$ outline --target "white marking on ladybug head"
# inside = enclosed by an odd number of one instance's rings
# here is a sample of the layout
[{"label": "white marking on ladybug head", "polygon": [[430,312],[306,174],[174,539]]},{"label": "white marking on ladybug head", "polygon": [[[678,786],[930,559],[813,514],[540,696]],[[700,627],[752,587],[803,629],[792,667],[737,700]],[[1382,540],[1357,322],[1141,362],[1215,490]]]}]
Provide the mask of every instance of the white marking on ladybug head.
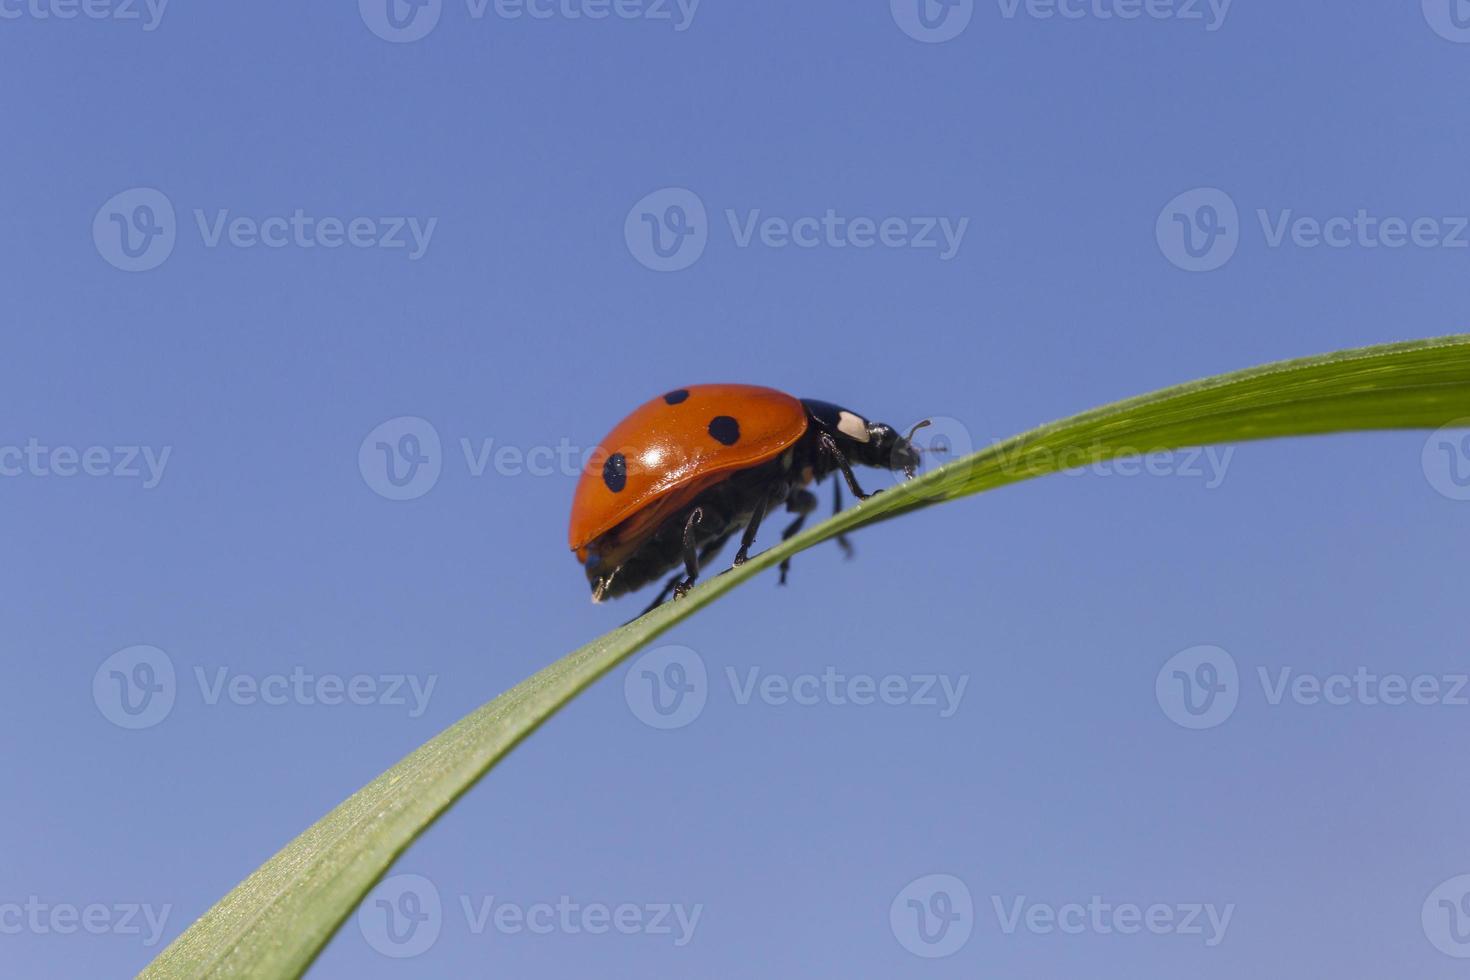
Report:
[{"label": "white marking on ladybug head", "polygon": [[839,431],[855,441],[865,443],[871,440],[866,421],[850,412],[843,410],[839,414],[837,426]]}]

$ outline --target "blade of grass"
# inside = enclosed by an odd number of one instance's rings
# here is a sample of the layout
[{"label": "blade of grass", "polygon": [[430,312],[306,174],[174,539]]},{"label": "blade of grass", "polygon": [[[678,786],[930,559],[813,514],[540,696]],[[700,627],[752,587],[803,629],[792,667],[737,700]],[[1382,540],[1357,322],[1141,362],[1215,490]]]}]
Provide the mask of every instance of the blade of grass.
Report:
[{"label": "blade of grass", "polygon": [[244,880],[162,952],[142,976],[161,978],[300,975],[397,857],[489,769],[561,707],[641,647],[725,593],[785,558],[841,532],[935,503],[1120,455],[1264,438],[1389,428],[1435,428],[1470,413],[1470,334],[1282,362],[1194,382],[1096,409],[1022,434],[880,494],[694,589],[684,600],[669,603],[569,654],[446,729],[328,813]]}]

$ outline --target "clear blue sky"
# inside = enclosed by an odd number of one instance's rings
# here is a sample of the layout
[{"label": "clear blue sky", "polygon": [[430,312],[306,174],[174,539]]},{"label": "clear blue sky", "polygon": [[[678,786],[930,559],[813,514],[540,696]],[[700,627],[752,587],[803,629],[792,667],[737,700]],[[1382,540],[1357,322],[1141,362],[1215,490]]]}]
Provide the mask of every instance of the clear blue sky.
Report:
[{"label": "clear blue sky", "polygon": [[[595,608],[564,540],[573,479],[554,450],[589,446],[642,399],[699,380],[765,383],[901,424],[941,415],[950,442],[979,445],[1101,402],[1272,359],[1467,329],[1470,47],[1448,4],[1165,4],[1130,20],[1126,0],[1039,5],[866,3],[660,5],[570,0],[515,19],[519,5],[334,3],[96,6],[139,19],[61,19],[63,0],[0,0],[0,330],[0,500],[5,806],[0,807],[0,972],[16,976],[130,975],[229,888],[325,811],[462,714],[637,611],[638,599]],[[1333,977],[1459,977],[1470,938],[1464,742],[1470,707],[1444,703],[1464,672],[1468,446],[1395,432],[1242,446],[1230,457],[1162,461],[1153,472],[1053,476],[863,531],[852,563],[830,545],[798,557],[788,589],[766,574],[662,639],[685,648],[610,675],[524,745],[401,859],[388,886],[323,952],[314,976]],[[678,728],[640,699],[676,660],[704,707]],[[1440,685],[1437,704],[1366,704],[1391,673]],[[903,703],[852,704],[800,679],[830,669]],[[1176,672],[1233,690],[1234,709],[1175,699]],[[415,957],[393,943],[435,895],[441,904]],[[954,711],[915,702],[926,674],[956,686]],[[683,944],[675,915],[655,929],[658,905],[699,913]],[[1348,696],[1310,704],[1314,680]],[[783,683],[817,703],[780,703]]]}]

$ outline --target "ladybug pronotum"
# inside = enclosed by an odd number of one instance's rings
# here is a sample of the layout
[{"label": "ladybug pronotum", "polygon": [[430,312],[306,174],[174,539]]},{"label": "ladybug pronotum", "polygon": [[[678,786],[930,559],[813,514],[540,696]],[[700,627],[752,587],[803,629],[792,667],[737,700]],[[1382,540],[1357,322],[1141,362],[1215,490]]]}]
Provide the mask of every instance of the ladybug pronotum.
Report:
[{"label": "ladybug pronotum", "polygon": [[[702,568],[737,531],[744,530],[733,564],[744,563],[764,517],[779,505],[796,516],[784,530],[783,540],[797,533],[818,502],[807,486],[839,471],[854,496],[867,499],[852,472],[853,463],[915,474],[920,452],[893,428],[827,402],[797,398],[773,389],[751,385],[709,384],[676,389],[645,403],[616,426],[600,443],[575,490],[568,540],[590,583],[594,602],[635,591],[682,565],[684,571],[670,579],[649,608],[657,606],[670,594],[684,596]],[[834,480],[834,510],[841,507],[840,484]],[[781,564],[780,581],[785,583],[789,559]]]}]

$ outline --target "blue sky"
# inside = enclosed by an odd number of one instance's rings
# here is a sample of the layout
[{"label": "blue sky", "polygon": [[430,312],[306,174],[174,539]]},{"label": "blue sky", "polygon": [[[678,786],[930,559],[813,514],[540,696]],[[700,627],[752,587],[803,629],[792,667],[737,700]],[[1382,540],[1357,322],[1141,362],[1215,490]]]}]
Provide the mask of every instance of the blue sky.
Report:
[{"label": "blue sky", "polygon": [[[564,538],[577,458],[634,405],[675,386],[706,381],[761,382],[903,426],[930,415],[948,446],[976,446],[1112,399],[1267,360],[1466,329],[1470,289],[1463,97],[1470,70],[1470,5],[1080,1],[979,3],[471,2],[208,5],[0,0],[3,157],[0,186],[0,474],[8,804],[0,812],[0,957],[14,976],[115,976],[135,972],[224,892],[330,807],[464,713],[637,611],[638,598],[594,608]],[[1470,947],[1470,843],[1464,821],[1464,595],[1470,443],[1416,431],[1285,441],[1051,477],[864,530],[848,563],[832,545],[798,556],[787,589],[765,575],[669,634],[526,742],[406,855],[314,965],[314,976],[1200,976],[1458,977]]]}]

